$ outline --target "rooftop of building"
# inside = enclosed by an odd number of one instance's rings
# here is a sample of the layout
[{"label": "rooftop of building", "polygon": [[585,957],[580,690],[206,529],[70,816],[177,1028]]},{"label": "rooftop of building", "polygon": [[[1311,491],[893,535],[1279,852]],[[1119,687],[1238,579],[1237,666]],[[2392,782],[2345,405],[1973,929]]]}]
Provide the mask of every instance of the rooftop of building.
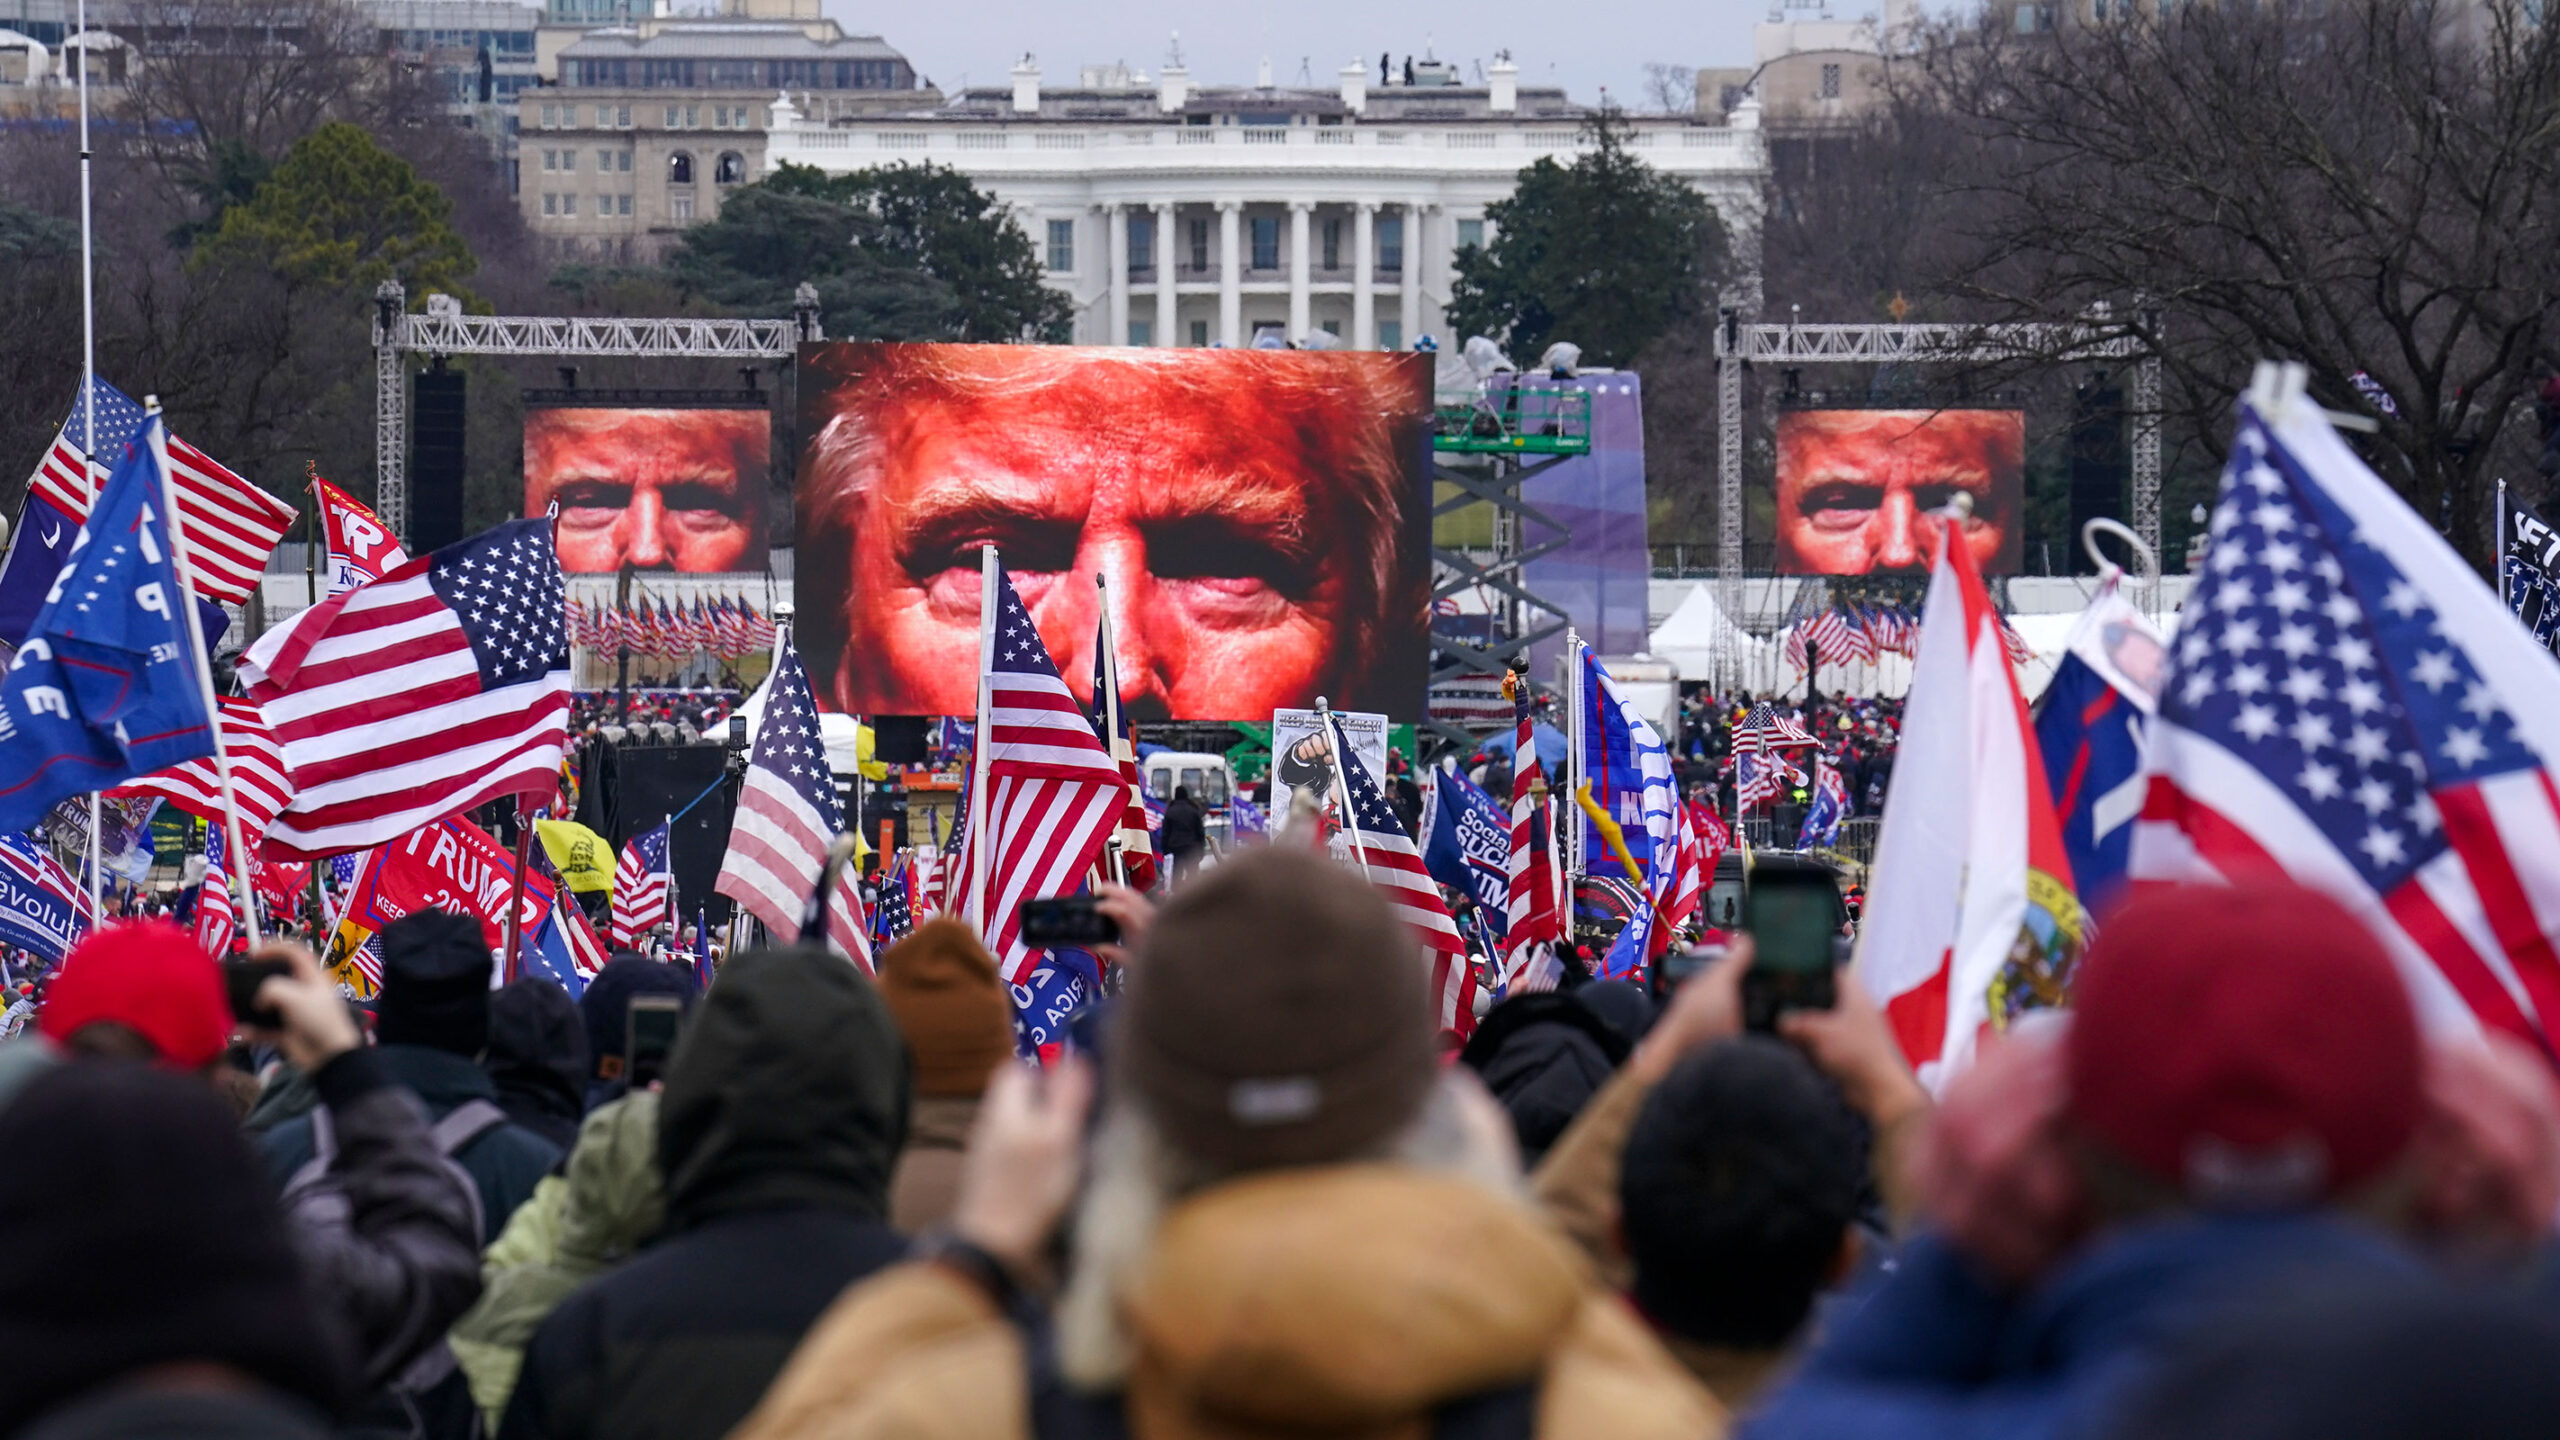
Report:
[{"label": "rooftop of building", "polygon": [[[905,60],[905,56],[878,35],[847,35],[835,32],[831,22],[769,21],[723,18],[698,20],[658,21],[590,29],[560,52],[565,59],[746,59],[849,58]],[[829,32],[824,38],[812,30]]]}]

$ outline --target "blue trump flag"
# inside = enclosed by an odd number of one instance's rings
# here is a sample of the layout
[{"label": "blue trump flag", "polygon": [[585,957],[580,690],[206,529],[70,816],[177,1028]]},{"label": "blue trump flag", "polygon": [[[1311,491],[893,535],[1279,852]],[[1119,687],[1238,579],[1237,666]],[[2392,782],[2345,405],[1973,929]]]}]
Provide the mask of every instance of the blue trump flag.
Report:
[{"label": "blue trump flag", "polygon": [[1504,811],[1479,787],[1449,769],[1435,769],[1436,797],[1425,832],[1424,865],[1433,879],[1469,895],[1495,936],[1507,932],[1509,821]]},{"label": "blue trump flag", "polygon": [[2154,689],[2168,659],[2160,632],[2110,585],[2086,609],[2068,638],[2065,655],[2038,703],[2035,731],[2073,877],[2085,908],[2093,914],[2105,907],[2126,882],[2134,824],[2144,802],[2143,749],[2148,722],[2156,706]]},{"label": "blue trump flag", "polygon": [[214,742],[197,655],[188,641],[182,605],[189,594],[179,581],[163,512],[159,422],[154,417],[130,445],[101,493],[0,685],[0,830],[28,829],[61,799],[212,754]]},{"label": "blue trump flag", "polygon": [[1068,1038],[1069,1021],[1100,995],[1099,961],[1086,949],[1060,946],[1047,951],[1034,967],[1027,983],[1009,986],[1014,1003],[1017,1050],[1022,1058],[1047,1061]]}]

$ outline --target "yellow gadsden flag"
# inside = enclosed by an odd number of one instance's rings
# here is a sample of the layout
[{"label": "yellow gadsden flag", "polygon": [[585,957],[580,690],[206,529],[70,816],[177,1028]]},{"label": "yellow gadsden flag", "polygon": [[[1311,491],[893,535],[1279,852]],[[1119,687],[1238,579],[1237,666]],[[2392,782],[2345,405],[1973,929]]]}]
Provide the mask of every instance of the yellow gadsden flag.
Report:
[{"label": "yellow gadsden flag", "polygon": [[610,891],[616,855],[609,844],[591,829],[571,821],[546,819],[536,822],[536,832],[555,871],[567,886],[578,892]]}]

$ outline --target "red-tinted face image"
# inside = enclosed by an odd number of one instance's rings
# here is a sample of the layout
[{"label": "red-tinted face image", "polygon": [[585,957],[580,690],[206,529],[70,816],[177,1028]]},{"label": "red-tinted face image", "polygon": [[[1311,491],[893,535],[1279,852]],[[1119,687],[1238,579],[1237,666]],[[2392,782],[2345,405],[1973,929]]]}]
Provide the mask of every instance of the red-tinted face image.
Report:
[{"label": "red-tinted face image", "polygon": [[1926,567],[1934,556],[1940,522],[1934,515],[1961,491],[1973,502],[1963,535],[1985,573],[2013,573],[2021,557],[2025,430],[2023,412],[2012,410],[1826,410],[1782,413],[1777,430],[1775,570],[1782,574],[1852,575]]},{"label": "red-tinted face image", "polygon": [[1069,686],[1087,699],[1106,582],[1122,703],[1138,719],[1249,720],[1326,695],[1337,707],[1413,716],[1421,704],[1427,661],[1428,503],[1420,426],[1429,406],[1428,373],[1410,356],[1333,352],[1086,350],[1051,347],[837,345],[804,350],[797,589],[804,653],[822,704],[860,714],[970,714],[975,707],[981,547],[994,544]]},{"label": "red-tinted face image", "polygon": [[637,569],[705,573],[762,570],[768,557],[764,518],[769,471],[771,419],[763,410],[561,408],[529,410],[525,419],[525,516],[536,518],[558,503],[557,543],[563,569],[572,573],[613,572],[627,563]]}]

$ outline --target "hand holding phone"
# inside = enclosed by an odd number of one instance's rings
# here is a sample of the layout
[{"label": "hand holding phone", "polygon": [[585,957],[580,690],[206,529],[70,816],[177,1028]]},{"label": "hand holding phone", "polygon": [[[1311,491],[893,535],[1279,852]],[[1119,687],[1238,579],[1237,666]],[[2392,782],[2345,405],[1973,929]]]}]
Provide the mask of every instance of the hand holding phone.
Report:
[{"label": "hand holding phone", "polygon": [[682,1002],[675,996],[662,993],[632,996],[626,1018],[625,1074],[630,1089],[645,1089],[663,1078],[683,1019]]},{"label": "hand holding phone", "polygon": [[1027,899],[1020,906],[1021,938],[1027,946],[1088,946],[1119,943],[1122,932],[1119,922],[1101,909],[1097,898],[1088,894]]},{"label": "hand holding phone", "polygon": [[1774,1033],[1780,1013],[1791,1010],[1830,1010],[1836,1002],[1835,973],[1842,959],[1838,930],[1840,903],[1835,882],[1827,870],[1816,866],[1762,862],[1748,876],[1743,899],[1744,926],[1756,948],[1752,965],[1743,978],[1744,1019],[1748,1030]]}]

